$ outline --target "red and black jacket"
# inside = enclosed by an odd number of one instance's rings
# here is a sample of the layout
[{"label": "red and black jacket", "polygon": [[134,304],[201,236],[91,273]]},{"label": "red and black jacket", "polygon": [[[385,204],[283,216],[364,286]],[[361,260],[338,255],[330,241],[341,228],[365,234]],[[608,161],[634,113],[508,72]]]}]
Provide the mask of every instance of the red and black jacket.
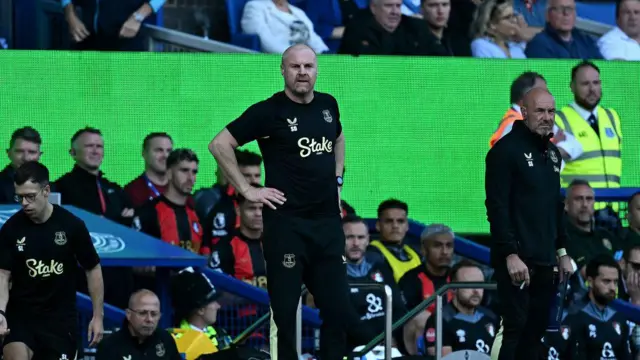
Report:
[{"label": "red and black jacket", "polygon": [[[238,230],[236,230],[226,237],[215,237],[211,239],[211,255],[209,263],[210,267],[243,281],[250,282],[254,285],[266,289],[266,268],[262,245],[262,238],[254,239],[247,237]],[[207,238],[210,234],[205,234],[205,243]]]},{"label": "red and black jacket", "polygon": [[[450,276],[434,276],[428,272],[424,263],[405,273],[399,281],[398,285],[402,293],[407,309],[412,309],[431,296],[442,286],[450,282]],[[432,313],[435,309],[435,302],[425,309]],[[447,294],[446,301],[451,301],[454,294],[450,291]]]},{"label": "red and black jacket", "polygon": [[203,231],[194,209],[187,202],[187,205],[176,205],[162,195],[148,202],[136,211],[136,216],[134,219],[134,228],[144,233],[162,240],[173,245],[180,246],[197,254],[206,255],[210,255],[210,249],[208,245],[203,243]]}]

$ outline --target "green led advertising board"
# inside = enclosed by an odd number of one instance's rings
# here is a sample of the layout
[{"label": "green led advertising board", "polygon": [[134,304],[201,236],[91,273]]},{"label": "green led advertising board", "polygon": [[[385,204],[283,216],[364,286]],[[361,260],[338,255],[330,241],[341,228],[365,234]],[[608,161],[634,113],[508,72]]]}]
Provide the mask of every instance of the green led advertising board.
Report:
[{"label": "green led advertising board", "polygon": [[[484,158],[488,149],[488,140],[509,105],[509,85],[518,74],[527,70],[538,71],[545,76],[560,108],[572,100],[569,84],[571,67],[578,61],[540,60],[505,60],[334,56],[320,56],[317,89],[331,93],[338,99],[347,147],[344,198],[354,206],[360,215],[372,218],[380,201],[392,197],[408,201],[410,217],[426,223],[439,222],[451,225],[456,232],[488,232],[484,202]],[[177,147],[191,147],[201,157],[201,165],[196,187],[210,186],[215,180],[215,163],[206,146],[214,135],[252,103],[266,98],[283,87],[277,55],[120,53],[1,51],[2,70],[0,77],[0,139],[6,149],[12,131],[21,126],[34,125],[44,138],[42,160],[57,178],[72,167],[72,159],[68,154],[70,137],[78,129],[87,125],[101,128],[105,137],[105,158],[103,169],[107,177],[123,185],[142,172],[141,143],[147,133],[164,130],[171,134]],[[640,125],[640,65],[622,62],[599,62],[603,84],[603,105],[617,110],[622,118],[623,146],[623,186],[640,185]],[[246,148],[258,150],[254,142]]]}]

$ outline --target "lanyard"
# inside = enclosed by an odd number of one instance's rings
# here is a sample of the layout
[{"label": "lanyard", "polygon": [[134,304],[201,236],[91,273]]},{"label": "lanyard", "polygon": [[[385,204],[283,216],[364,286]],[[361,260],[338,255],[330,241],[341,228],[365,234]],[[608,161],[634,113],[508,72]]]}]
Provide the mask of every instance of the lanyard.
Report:
[{"label": "lanyard", "polygon": [[149,179],[146,175],[147,174],[143,174],[143,178],[145,181],[147,186],[150,190],[155,196],[156,197],[160,196],[161,194],[156,187]]},{"label": "lanyard", "polygon": [[97,177],[96,180],[97,187],[99,198],[100,201],[102,214],[106,214],[106,208],[107,210],[105,198],[103,193],[102,190],[99,177]]}]

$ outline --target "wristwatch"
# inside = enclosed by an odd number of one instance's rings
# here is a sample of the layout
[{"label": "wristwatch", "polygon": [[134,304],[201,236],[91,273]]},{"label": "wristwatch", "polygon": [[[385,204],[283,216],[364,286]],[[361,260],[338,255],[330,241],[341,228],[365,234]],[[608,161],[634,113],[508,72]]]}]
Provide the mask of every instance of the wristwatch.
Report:
[{"label": "wristwatch", "polygon": [[143,22],[145,19],[145,17],[137,12],[134,12],[133,15],[134,19],[139,22]]},{"label": "wristwatch", "polygon": [[337,176],[336,178],[337,184],[339,187],[343,186],[344,180],[343,182],[343,177],[341,176]]}]

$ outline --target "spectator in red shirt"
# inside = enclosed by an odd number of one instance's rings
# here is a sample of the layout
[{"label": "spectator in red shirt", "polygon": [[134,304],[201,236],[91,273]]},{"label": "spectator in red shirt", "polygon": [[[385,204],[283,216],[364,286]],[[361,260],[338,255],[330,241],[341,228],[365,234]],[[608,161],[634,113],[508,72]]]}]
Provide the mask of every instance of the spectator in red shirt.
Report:
[{"label": "spectator in red shirt", "polygon": [[173,142],[171,137],[165,132],[154,132],[147,135],[143,142],[142,156],[145,163],[145,169],[143,173],[125,186],[124,189],[134,207],[139,207],[148,201],[156,198],[166,191],[168,182],[167,175],[167,159],[173,148]]},{"label": "spectator in red shirt", "polygon": [[[211,225],[206,223],[204,236],[206,244],[207,239],[211,239],[211,250],[210,267],[256,286],[266,289],[266,269],[262,246],[262,238],[263,224],[262,215],[263,203],[247,201],[242,195],[237,195],[238,204],[237,213],[240,220],[240,226],[225,237],[213,237]],[[260,187],[258,183],[251,186]]]},{"label": "spectator in red shirt", "polygon": [[138,230],[171,244],[179,246],[198,254],[206,255],[210,253],[208,246],[202,246],[202,229],[195,211],[188,201],[189,197],[195,184],[199,161],[195,153],[189,149],[177,149],[172,151],[167,159],[167,169],[168,185],[165,193],[147,203],[137,210],[134,220],[134,227]]}]

